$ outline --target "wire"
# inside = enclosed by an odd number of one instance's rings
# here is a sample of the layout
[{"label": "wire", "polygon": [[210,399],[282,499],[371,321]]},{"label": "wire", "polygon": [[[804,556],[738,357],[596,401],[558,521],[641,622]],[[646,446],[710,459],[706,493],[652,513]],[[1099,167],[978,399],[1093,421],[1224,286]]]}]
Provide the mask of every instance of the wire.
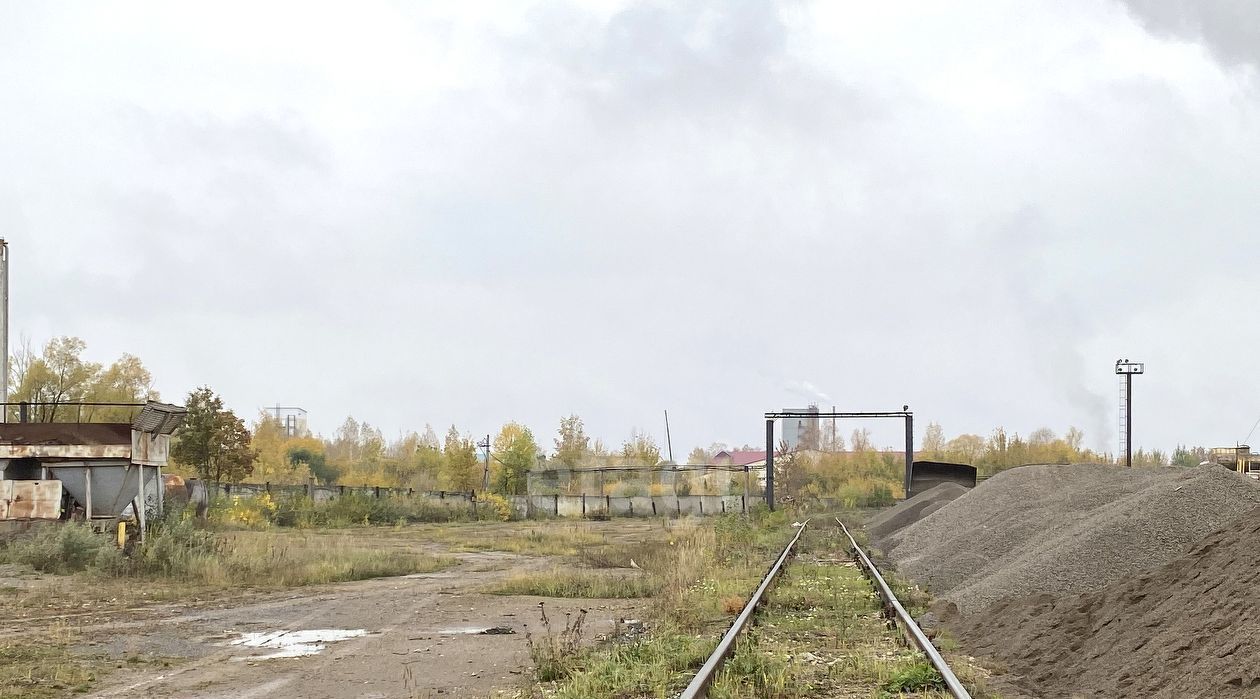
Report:
[{"label": "wire", "polygon": [[1243,440],[1240,444],[1247,444],[1250,439],[1258,427],[1260,427],[1260,418],[1258,418],[1251,429]]}]

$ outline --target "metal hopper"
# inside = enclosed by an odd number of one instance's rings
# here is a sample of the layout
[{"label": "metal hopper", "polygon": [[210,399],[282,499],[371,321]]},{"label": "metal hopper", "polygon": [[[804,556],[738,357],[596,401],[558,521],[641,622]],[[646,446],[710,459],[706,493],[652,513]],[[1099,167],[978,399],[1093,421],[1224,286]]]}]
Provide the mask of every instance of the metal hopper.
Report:
[{"label": "metal hopper", "polygon": [[162,505],[161,469],[168,461],[170,436],[183,421],[187,411],[179,406],[148,401],[139,411],[132,423],[0,423],[0,477],[7,479],[47,479],[50,475],[60,480],[67,493],[82,506],[88,519],[111,519],[123,517],[128,509],[138,502],[146,504],[136,512],[143,525],[146,509]]}]

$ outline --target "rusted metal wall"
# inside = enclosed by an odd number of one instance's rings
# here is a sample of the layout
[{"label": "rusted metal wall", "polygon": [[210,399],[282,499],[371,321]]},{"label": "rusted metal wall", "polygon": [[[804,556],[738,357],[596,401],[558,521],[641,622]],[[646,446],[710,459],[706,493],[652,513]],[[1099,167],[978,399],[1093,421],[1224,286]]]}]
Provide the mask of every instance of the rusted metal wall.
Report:
[{"label": "rusted metal wall", "polygon": [[132,444],[130,457],[132,462],[149,466],[167,466],[169,453],[169,435],[161,434],[154,434],[133,430],[131,434]]},{"label": "rusted metal wall", "polygon": [[10,444],[0,446],[0,459],[15,459],[28,458],[51,459],[128,459],[131,455],[131,445],[26,445]]},{"label": "rusted metal wall", "polygon": [[59,480],[24,480],[20,481],[8,480],[0,480],[0,520],[58,519],[61,513],[62,485]]}]

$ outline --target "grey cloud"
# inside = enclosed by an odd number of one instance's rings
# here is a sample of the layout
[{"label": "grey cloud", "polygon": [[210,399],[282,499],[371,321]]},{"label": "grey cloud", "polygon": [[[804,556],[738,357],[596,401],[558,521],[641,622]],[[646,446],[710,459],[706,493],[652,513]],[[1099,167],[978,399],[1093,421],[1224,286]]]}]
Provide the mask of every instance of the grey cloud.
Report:
[{"label": "grey cloud", "polygon": [[1260,5],[1250,0],[1119,0],[1123,5],[1147,27],[1156,33],[1202,44],[1221,60],[1232,65],[1247,64],[1260,67]]},{"label": "grey cloud", "polygon": [[[12,118],[0,138],[0,160],[29,166],[0,169],[0,230],[14,242],[16,331],[80,335],[105,356],[129,350],[146,359],[168,397],[209,382],[244,413],[277,400],[305,405],[325,432],[350,412],[387,430],[454,423],[480,433],[513,418],[549,436],[559,416],[577,411],[610,444],[670,409],[676,445],[757,442],[761,411],[801,402],[787,382],[808,378],[849,411],[910,407],[949,432],[1082,426],[1095,447],[1112,442],[1113,349],[1155,357],[1144,391],[1166,383],[1191,396],[1204,380],[1176,359],[1209,357],[1177,334],[1207,308],[1244,316],[1246,303],[1214,297],[1199,271],[1249,254],[1260,212],[1249,190],[1260,141],[1247,116],[1257,105],[1227,81],[1184,83],[1217,66],[1186,63],[1187,79],[1130,69],[1096,70],[1106,52],[1131,52],[1131,22],[1115,12],[1082,10],[1065,19],[1051,5],[1029,5],[1015,22],[981,6],[959,5],[926,34],[854,11],[843,26],[810,14],[826,5],[633,2],[605,16],[575,5],[545,4],[504,28],[482,17],[401,20],[376,54],[392,59],[346,70],[342,63],[364,54],[350,41],[328,59],[325,44],[292,35],[281,57],[267,43],[214,43],[180,58],[192,91],[142,70],[144,56],[171,53],[183,26],[157,23],[128,42],[65,32],[66,19],[48,9],[29,33],[44,55],[59,55],[73,39],[99,58],[92,85],[67,66],[0,80],[0,106]],[[1151,406],[1144,414],[1145,443],[1209,442],[1223,434],[1210,410]],[[1220,403],[1222,412],[1253,413],[1241,387]],[[0,66],[23,63],[26,50],[0,42]],[[960,44],[960,30],[993,24],[999,30]],[[1035,21],[1037,36],[1004,38]],[[315,25],[337,25],[310,7]]]}]

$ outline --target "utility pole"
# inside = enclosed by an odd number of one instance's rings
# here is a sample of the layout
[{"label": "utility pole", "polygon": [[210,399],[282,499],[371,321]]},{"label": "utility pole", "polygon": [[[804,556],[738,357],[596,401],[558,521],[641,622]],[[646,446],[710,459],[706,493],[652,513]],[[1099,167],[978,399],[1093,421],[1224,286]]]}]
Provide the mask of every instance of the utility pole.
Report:
[{"label": "utility pole", "polygon": [[[0,239],[0,359],[0,403],[7,403],[9,399],[9,259],[8,244],[4,239]],[[7,406],[2,406],[3,416],[0,420],[7,422]]]},{"label": "utility pole", "polygon": [[670,434],[670,428],[669,423],[668,412],[666,409],[664,412],[668,456],[671,464],[675,464],[672,449],[672,442]]},{"label": "utility pole", "polygon": [[484,450],[484,454],[483,491],[489,491],[489,477],[490,449],[491,443],[489,434],[487,434],[484,440],[476,445]]},{"label": "utility pole", "polygon": [[1120,436],[1123,443],[1122,448],[1125,454],[1125,464],[1127,468],[1132,468],[1132,376],[1144,373],[1144,363],[1131,362],[1127,359],[1117,359],[1115,367],[1115,373],[1123,376],[1120,421]]},{"label": "utility pole", "polygon": [[771,418],[766,418],[766,479],[765,492],[766,504],[772,512],[775,508],[774,471],[774,451],[775,419]]}]

